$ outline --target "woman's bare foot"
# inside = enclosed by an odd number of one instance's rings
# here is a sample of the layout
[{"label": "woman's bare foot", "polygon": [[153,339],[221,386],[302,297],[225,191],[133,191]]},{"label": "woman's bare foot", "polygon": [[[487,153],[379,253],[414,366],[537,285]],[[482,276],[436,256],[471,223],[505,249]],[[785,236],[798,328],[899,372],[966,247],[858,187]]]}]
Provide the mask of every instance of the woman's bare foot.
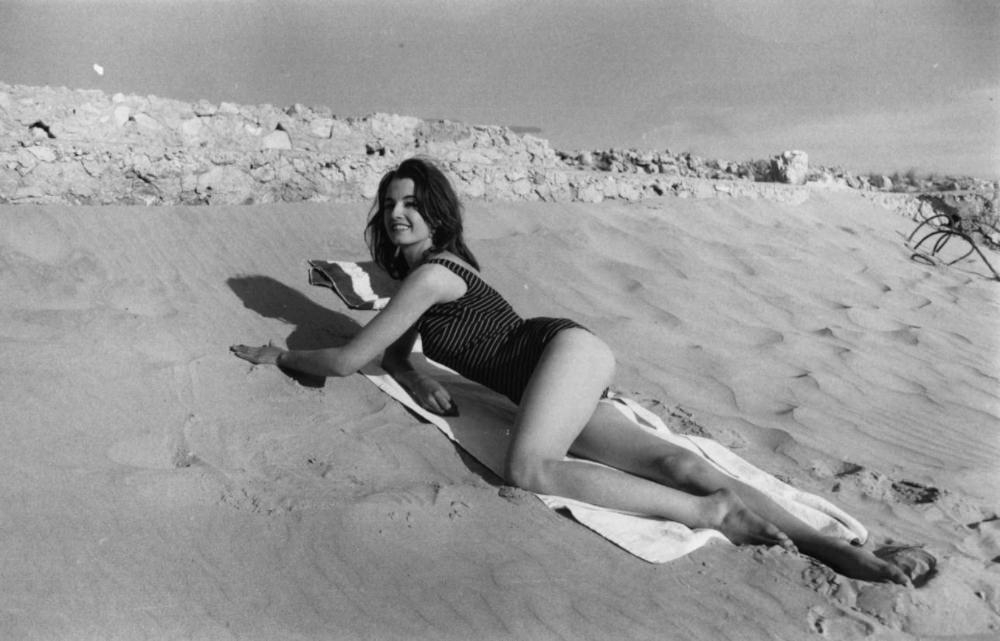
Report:
[{"label": "woman's bare foot", "polygon": [[831,540],[829,543],[822,545],[820,549],[803,551],[826,564],[839,573],[850,578],[876,582],[890,582],[908,586],[913,584],[902,568],[888,561],[876,557],[873,553],[840,540]]},{"label": "woman's bare foot", "polygon": [[782,531],[750,510],[735,493],[727,489],[722,489],[704,497],[707,504],[708,522],[707,526],[720,531],[735,544],[766,545],[778,545],[789,550],[794,550],[795,546],[791,539]]}]

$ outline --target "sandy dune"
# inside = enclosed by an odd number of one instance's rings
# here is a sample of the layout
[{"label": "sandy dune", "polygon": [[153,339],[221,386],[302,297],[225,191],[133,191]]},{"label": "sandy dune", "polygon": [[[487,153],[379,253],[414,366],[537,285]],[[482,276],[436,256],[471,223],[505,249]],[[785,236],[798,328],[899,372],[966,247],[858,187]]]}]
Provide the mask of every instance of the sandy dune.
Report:
[{"label": "sandy dune", "polygon": [[910,261],[903,240],[914,224],[847,192],[817,191],[799,206],[752,200],[650,200],[630,205],[468,203],[469,237],[489,279],[526,315],[564,315],[578,319],[611,343],[620,355],[617,388],[665,417],[675,429],[710,435],[784,480],[833,500],[868,525],[875,544],[924,542],[940,561],[940,572],[924,587],[911,590],[844,579],[800,556],[767,549],[713,545],[668,565],[646,564],[521,492],[501,491],[498,480],[362,378],[295,382],[273,368],[252,368],[227,353],[230,343],[274,340],[300,347],[341,342],[371,316],[349,311],[328,291],[306,285],[306,258],[367,259],[361,236],[367,206],[315,204],[218,208],[0,208],[0,316],[2,433],[0,637],[14,639],[689,639],[924,638],[959,635],[993,638],[1000,630],[1000,288],[974,260],[946,269]]}]

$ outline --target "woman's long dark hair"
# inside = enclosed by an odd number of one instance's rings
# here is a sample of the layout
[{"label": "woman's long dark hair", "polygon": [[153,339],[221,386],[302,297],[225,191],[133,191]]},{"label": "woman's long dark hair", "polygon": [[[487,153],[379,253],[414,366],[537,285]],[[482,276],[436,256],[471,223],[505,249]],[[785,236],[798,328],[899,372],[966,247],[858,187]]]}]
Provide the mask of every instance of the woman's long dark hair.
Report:
[{"label": "woman's long dark hair", "polygon": [[409,266],[390,239],[385,225],[383,213],[385,200],[390,183],[396,179],[411,179],[414,183],[414,198],[417,209],[432,232],[432,252],[448,251],[460,257],[478,270],[479,264],[463,240],[462,205],[445,174],[428,158],[414,157],[403,161],[399,166],[385,174],[380,182],[365,231],[365,238],[374,262],[384,269],[395,279],[402,279],[409,271]]}]

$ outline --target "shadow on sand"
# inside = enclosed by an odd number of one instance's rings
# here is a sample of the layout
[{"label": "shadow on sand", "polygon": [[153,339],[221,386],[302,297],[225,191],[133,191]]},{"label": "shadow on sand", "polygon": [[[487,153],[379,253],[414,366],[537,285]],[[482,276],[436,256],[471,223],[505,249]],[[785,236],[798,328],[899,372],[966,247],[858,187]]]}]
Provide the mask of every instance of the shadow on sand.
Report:
[{"label": "shadow on sand", "polygon": [[[229,278],[226,283],[243,302],[246,307],[266,317],[276,319],[295,327],[285,340],[290,349],[314,349],[344,345],[360,330],[361,325],[346,315],[335,312],[317,304],[299,291],[268,276],[258,275],[249,275]],[[313,387],[323,387],[325,382],[323,377],[307,375],[283,369],[286,374],[304,386]]]}]

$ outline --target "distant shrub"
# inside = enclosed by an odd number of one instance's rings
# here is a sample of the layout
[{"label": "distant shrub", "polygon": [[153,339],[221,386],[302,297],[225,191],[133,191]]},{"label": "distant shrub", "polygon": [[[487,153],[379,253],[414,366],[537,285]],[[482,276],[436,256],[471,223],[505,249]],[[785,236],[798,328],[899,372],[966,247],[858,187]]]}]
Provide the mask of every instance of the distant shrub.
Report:
[{"label": "distant shrub", "polygon": [[759,182],[769,182],[774,180],[774,175],[771,161],[768,159],[758,159],[750,162],[749,169],[754,181]]}]

